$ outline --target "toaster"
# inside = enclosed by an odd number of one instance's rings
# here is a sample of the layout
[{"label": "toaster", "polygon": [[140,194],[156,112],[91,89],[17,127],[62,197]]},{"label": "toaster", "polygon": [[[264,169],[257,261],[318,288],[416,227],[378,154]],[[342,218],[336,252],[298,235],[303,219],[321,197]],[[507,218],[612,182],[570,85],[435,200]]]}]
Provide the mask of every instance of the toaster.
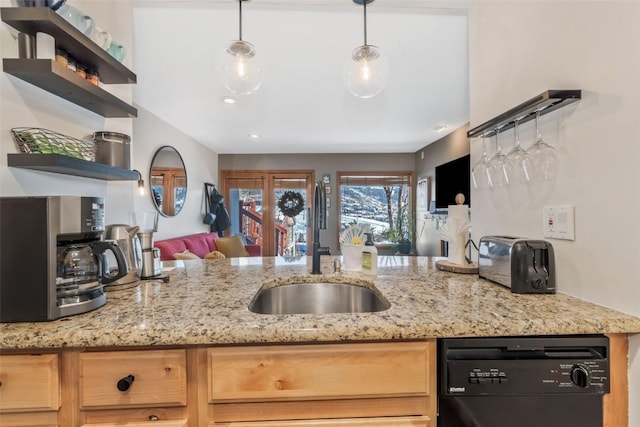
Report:
[{"label": "toaster", "polygon": [[478,262],[479,276],[510,288],[513,293],[524,294],[551,294],[556,292],[556,277],[553,245],[547,241],[505,236],[485,236],[480,239]]}]

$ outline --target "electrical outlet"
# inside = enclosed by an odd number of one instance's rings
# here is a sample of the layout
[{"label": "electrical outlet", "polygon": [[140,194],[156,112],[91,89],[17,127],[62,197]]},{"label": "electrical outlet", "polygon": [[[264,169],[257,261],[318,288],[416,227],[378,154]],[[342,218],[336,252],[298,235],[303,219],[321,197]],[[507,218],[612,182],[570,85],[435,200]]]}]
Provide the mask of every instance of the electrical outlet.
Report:
[{"label": "electrical outlet", "polygon": [[574,219],[575,211],[573,205],[563,205],[559,206],[548,206],[543,208],[543,236],[552,239],[575,240],[575,223]]}]

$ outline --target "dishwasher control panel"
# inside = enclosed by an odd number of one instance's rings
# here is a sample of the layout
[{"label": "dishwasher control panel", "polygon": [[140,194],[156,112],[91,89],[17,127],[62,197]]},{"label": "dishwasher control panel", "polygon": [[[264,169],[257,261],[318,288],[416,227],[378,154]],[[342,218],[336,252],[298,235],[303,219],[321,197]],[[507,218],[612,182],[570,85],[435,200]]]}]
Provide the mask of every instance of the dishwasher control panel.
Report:
[{"label": "dishwasher control panel", "polygon": [[579,393],[584,394],[603,394],[609,392],[609,373],[608,340],[605,336],[589,337],[547,337],[543,338],[525,337],[521,338],[453,339],[443,339],[439,346],[440,360],[440,392],[449,395],[478,395],[529,394]]}]

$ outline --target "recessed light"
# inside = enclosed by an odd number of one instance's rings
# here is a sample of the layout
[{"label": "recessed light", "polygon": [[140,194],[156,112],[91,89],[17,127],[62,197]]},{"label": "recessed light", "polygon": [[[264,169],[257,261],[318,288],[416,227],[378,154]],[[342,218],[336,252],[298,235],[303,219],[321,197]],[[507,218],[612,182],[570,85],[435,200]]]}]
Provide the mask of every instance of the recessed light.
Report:
[{"label": "recessed light", "polygon": [[260,135],[255,133],[252,133],[248,134],[249,137],[254,139],[258,139],[260,136]]},{"label": "recessed light", "polygon": [[449,128],[448,127],[447,125],[440,125],[433,129],[437,132],[441,132]]},{"label": "recessed light", "polygon": [[221,101],[226,104],[234,104],[236,101],[236,99],[230,96],[225,96],[221,98]]}]

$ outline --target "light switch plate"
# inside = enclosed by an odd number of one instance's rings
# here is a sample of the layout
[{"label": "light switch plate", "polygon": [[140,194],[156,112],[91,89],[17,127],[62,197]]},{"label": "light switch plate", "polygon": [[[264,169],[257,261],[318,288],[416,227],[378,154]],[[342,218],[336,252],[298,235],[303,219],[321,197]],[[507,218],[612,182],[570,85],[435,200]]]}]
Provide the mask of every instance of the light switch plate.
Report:
[{"label": "light switch plate", "polygon": [[547,206],[543,208],[543,237],[552,239],[575,240],[575,222],[574,220],[575,210],[573,205],[562,205],[558,206]]}]

